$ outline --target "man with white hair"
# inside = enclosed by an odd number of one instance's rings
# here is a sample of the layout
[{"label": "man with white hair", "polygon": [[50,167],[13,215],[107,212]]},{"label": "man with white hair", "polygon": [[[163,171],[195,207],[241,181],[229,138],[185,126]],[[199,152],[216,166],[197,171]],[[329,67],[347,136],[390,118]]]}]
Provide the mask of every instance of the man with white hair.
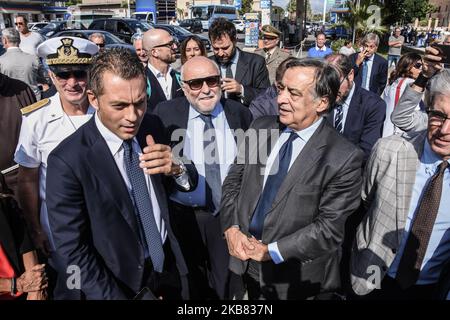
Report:
[{"label": "man with white hair", "polygon": [[[187,193],[174,190],[171,194],[171,211],[175,232],[184,254],[194,286],[191,298],[228,298],[227,289],[230,275],[228,270],[229,256],[226,243],[222,235],[219,217],[219,208],[221,196],[221,186],[236,155],[236,143],[233,131],[241,129],[245,131],[249,127],[252,117],[250,111],[241,104],[230,99],[222,99],[220,70],[215,62],[205,57],[198,56],[191,59],[182,66],[181,72],[182,86],[185,96],[161,103],[157,106],[155,113],[162,121],[169,137],[176,136],[171,142],[173,148],[180,150],[180,155],[192,161],[198,171],[199,179],[197,189]],[[177,134],[177,129],[182,129],[181,135]]]},{"label": "man with white hair", "polygon": [[355,81],[356,85],[380,95],[383,91],[387,83],[388,67],[387,60],[376,53],[379,45],[379,36],[373,33],[369,33],[363,38],[362,42],[363,50],[350,56],[354,65],[355,75]]},{"label": "man with white hair", "polygon": [[19,32],[13,28],[7,28],[2,31],[1,41],[4,47],[8,51],[0,57],[0,72],[10,77],[11,78],[20,80],[28,84],[33,91],[37,99],[40,100],[41,93],[38,87],[37,80],[39,64],[38,58],[34,55],[29,54],[23,51],[19,47],[21,41]]},{"label": "man with white hair", "polygon": [[143,41],[143,45],[148,57],[148,63],[146,71],[147,77],[147,92],[148,96],[147,105],[148,105],[147,112],[151,113],[159,102],[170,100],[184,95],[181,89],[180,74],[171,68],[171,63],[176,62],[176,52],[178,45],[176,40],[165,30],[155,28],[144,33]]},{"label": "man with white hair", "polygon": [[357,295],[369,295],[368,298],[381,299],[431,299],[435,297],[441,274],[450,258],[450,197],[450,120],[450,70],[445,70],[432,77],[426,96],[428,120],[427,129],[402,135],[395,135],[379,140],[375,146],[367,165],[363,180],[362,199],[368,211],[358,229],[352,253],[351,268],[351,278],[353,289]]},{"label": "man with white hair", "polygon": [[137,33],[132,36],[132,43],[138,57],[142,64],[146,67],[148,63],[148,57],[147,53],[143,47],[143,33]]},{"label": "man with white hair", "polygon": [[106,45],[105,41],[105,37],[102,33],[96,32],[94,33],[93,33],[89,36],[89,40],[95,44],[96,44],[99,50],[99,52],[103,52],[105,49],[105,45]]}]

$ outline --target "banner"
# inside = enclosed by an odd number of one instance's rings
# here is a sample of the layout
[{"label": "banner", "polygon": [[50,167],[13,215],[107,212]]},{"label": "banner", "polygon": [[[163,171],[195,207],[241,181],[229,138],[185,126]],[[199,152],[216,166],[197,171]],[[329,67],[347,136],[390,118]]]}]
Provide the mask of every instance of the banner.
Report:
[{"label": "banner", "polygon": [[235,0],[235,6],[236,10],[238,10],[242,9],[242,0]]},{"label": "banner", "polygon": [[250,47],[257,47],[258,45],[259,31],[259,25],[258,21],[246,21],[245,36],[245,46]]},{"label": "banner", "polygon": [[270,9],[271,5],[271,0],[261,0],[260,3],[260,8],[263,9]]}]

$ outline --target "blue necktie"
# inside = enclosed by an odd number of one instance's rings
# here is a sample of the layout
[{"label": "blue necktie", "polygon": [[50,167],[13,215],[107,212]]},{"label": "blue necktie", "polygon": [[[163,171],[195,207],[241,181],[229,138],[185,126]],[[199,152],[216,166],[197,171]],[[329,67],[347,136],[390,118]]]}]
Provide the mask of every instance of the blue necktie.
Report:
[{"label": "blue necktie", "polygon": [[367,89],[366,86],[367,82],[367,78],[368,68],[367,60],[365,59],[363,63],[362,74],[362,88]]},{"label": "blue necktie", "polygon": [[200,118],[205,122],[204,131],[203,146],[204,154],[205,176],[206,206],[213,215],[217,215],[219,211],[221,197],[222,187],[220,172],[220,164],[217,141],[211,115],[200,114]]},{"label": "blue necktie", "polygon": [[335,129],[340,133],[344,132],[343,131],[343,106],[341,105],[337,105],[336,108],[336,112],[334,124]]},{"label": "blue necktie", "polygon": [[127,140],[123,142],[124,154],[124,160],[127,173],[129,179],[132,187],[132,196],[134,200],[135,208],[138,224],[143,232],[146,241],[143,241],[144,246],[147,248],[150,255],[154,270],[157,272],[162,272],[164,263],[164,254],[161,236],[156,224],[149,192],[145,179],[143,169],[139,167],[139,158],[137,153],[132,151],[132,140]]},{"label": "blue necktie", "polygon": [[282,183],[287,175],[292,155],[292,142],[299,137],[296,132],[291,132],[289,139],[280,147],[279,153],[272,166],[262,193],[252,218],[249,229],[250,233],[261,240],[265,217],[271,208],[274,200]]}]

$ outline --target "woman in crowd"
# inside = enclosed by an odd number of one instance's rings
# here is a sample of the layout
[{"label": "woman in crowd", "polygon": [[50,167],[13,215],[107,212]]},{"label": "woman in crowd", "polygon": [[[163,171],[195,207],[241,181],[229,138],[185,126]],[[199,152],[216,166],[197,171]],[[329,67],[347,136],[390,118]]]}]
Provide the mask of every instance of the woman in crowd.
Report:
[{"label": "woman in crowd", "polygon": [[[414,52],[410,52],[402,55],[396,67],[392,72],[390,76],[388,85],[383,92],[382,97],[386,104],[387,105],[386,116],[383,129],[383,137],[389,136],[393,134],[397,134],[402,132],[399,128],[395,127],[391,120],[391,115],[401,96],[407,85],[409,85],[418,77],[420,72],[421,72],[423,63],[420,55]],[[416,106],[417,111],[421,108],[422,103]]]},{"label": "woman in crowd", "polygon": [[193,57],[196,56],[203,56],[207,57],[206,49],[205,46],[199,37],[198,37],[194,35],[188,37],[182,42],[180,47],[181,59],[181,63],[182,65],[187,61]]},{"label": "woman in crowd", "polygon": [[340,48],[339,53],[343,54],[347,56],[351,56],[350,55],[355,53],[355,49],[353,47],[352,41],[347,39],[348,40],[345,40],[344,44],[345,45]]},{"label": "woman in crowd", "polygon": [[25,225],[16,209],[15,203],[9,190],[7,190],[3,175],[0,174],[0,275],[0,300],[8,300],[26,298],[28,300],[42,300],[46,299],[46,294],[47,280],[45,272],[45,265],[38,263],[37,255],[32,246],[30,238],[28,236]]}]

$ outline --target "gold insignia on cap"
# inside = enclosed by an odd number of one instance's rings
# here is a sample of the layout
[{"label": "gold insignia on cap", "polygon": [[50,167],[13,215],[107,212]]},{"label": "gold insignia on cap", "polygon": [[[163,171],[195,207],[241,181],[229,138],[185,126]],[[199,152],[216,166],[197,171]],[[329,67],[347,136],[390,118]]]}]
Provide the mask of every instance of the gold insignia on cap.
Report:
[{"label": "gold insignia on cap", "polygon": [[50,101],[50,99],[46,98],[37,102],[26,107],[20,109],[22,115],[26,115],[30,113],[47,105]]},{"label": "gold insignia on cap", "polygon": [[48,55],[46,61],[48,65],[76,64],[90,64],[92,59],[92,55],[85,53],[80,53],[78,49],[73,46],[74,39],[70,38],[61,38],[62,46],[57,48],[57,53]]}]

